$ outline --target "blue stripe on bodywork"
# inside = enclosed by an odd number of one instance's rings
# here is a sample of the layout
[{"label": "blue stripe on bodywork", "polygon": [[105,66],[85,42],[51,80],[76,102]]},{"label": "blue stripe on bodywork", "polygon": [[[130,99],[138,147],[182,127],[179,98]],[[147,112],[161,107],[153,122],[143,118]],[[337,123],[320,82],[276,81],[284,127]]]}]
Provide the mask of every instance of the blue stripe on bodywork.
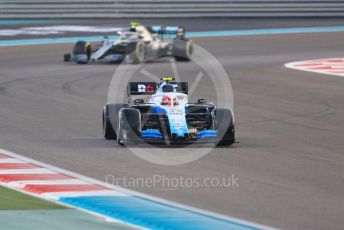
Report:
[{"label": "blue stripe on bodywork", "polygon": [[166,110],[165,110],[162,108],[158,106],[152,106],[152,113],[155,114],[166,114]]},{"label": "blue stripe on bodywork", "polygon": [[[329,32],[340,32],[344,31],[344,26],[336,26],[332,27],[313,27],[291,28],[284,28],[262,29],[238,30],[214,31],[191,32],[187,32],[186,35],[188,37],[211,37],[232,36],[263,35],[280,34],[303,33]],[[6,40],[0,41],[0,46],[10,46],[23,45],[46,44],[73,43],[79,40],[86,40],[91,42],[98,41],[102,40],[103,36],[91,36],[87,37],[78,37],[56,38],[33,39],[15,40]]]},{"label": "blue stripe on bodywork", "polygon": [[227,220],[190,210],[176,207],[137,196],[85,196],[81,197],[72,197],[60,198],[59,202],[74,206],[94,212],[138,226],[151,229],[179,229],[192,230],[196,229],[201,230],[229,230],[252,230],[257,228],[252,226]]},{"label": "blue stripe on bodywork", "polygon": [[142,130],[140,134],[142,138],[155,139],[163,139],[163,135],[157,130]]},{"label": "blue stripe on bodywork", "polygon": [[215,130],[203,130],[199,132],[198,133],[196,139],[209,138],[216,138],[217,136],[217,131]]},{"label": "blue stripe on bodywork", "polygon": [[[175,134],[180,137],[184,137],[188,132],[188,127],[187,122],[185,116],[185,111],[184,113],[180,115],[180,120],[179,120],[175,122],[174,121],[173,115],[169,114],[168,110],[164,108],[157,106],[153,106],[152,109],[152,113],[157,114],[163,114],[167,116],[169,122],[168,122],[170,130],[170,134]],[[179,121],[180,123],[178,124],[174,124]]]}]

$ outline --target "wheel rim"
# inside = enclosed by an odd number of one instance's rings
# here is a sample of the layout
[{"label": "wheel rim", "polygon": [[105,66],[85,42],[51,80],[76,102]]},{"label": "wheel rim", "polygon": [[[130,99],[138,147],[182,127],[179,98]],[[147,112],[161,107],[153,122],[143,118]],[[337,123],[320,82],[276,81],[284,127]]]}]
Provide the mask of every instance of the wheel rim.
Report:
[{"label": "wheel rim", "polygon": [[191,59],[191,56],[193,52],[193,46],[191,41],[189,40],[186,44],[186,55],[188,59]]},{"label": "wheel rim", "polygon": [[119,134],[120,138],[117,140],[119,140],[119,144],[124,145],[127,143],[128,136],[127,135],[127,130],[120,129],[122,130],[118,131],[120,132],[120,136]]},{"label": "wheel rim", "polygon": [[127,143],[128,138],[127,131],[128,130],[123,130],[122,133],[122,139],[123,143]]},{"label": "wheel rim", "polygon": [[103,133],[104,137],[106,133],[106,127],[107,129],[106,125],[106,121],[105,112],[103,112]]},{"label": "wheel rim", "polygon": [[124,131],[121,126],[122,126],[122,124],[120,121],[118,129],[118,133],[117,140],[118,144],[123,145],[125,144],[123,136],[123,131]]},{"label": "wheel rim", "polygon": [[143,62],[144,60],[144,51],[143,47],[144,48],[142,44],[138,43],[136,50],[136,56],[139,63]]}]

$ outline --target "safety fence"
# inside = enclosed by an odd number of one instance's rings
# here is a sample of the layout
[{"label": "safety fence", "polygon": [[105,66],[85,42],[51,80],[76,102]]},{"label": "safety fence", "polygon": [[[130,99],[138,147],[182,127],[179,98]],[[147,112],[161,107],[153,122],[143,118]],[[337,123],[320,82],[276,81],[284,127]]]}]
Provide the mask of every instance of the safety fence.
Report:
[{"label": "safety fence", "polygon": [[153,18],[182,17],[344,17],[344,0],[0,0],[0,18],[14,18],[18,19],[39,18]]}]

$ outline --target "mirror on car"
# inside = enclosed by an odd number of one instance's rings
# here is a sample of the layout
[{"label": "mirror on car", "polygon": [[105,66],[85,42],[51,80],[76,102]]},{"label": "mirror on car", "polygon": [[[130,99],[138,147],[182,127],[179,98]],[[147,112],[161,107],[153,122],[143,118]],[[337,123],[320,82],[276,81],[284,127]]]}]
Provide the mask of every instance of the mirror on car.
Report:
[{"label": "mirror on car", "polygon": [[197,103],[201,104],[205,104],[206,103],[206,99],[198,99],[198,102]]},{"label": "mirror on car", "polygon": [[134,102],[136,104],[143,104],[144,102],[144,100],[142,99],[135,99]]}]

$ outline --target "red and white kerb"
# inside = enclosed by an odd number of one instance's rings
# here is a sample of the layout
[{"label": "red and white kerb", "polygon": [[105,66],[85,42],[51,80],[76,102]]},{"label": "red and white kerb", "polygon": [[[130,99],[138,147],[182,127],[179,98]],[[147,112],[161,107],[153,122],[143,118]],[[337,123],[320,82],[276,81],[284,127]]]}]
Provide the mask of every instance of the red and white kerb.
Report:
[{"label": "red and white kerb", "polygon": [[60,197],[96,195],[116,195],[122,196],[126,194],[111,189],[101,185],[92,183],[80,178],[65,174],[43,166],[14,157],[5,153],[0,153],[0,184],[28,193],[32,193],[34,195],[42,196],[49,199],[58,200]]},{"label": "red and white kerb", "polygon": [[331,58],[327,59],[323,59],[309,60],[294,62],[288,63],[284,65],[288,68],[305,71],[317,73],[321,74],[325,74],[339,76],[344,77],[344,58]]}]

